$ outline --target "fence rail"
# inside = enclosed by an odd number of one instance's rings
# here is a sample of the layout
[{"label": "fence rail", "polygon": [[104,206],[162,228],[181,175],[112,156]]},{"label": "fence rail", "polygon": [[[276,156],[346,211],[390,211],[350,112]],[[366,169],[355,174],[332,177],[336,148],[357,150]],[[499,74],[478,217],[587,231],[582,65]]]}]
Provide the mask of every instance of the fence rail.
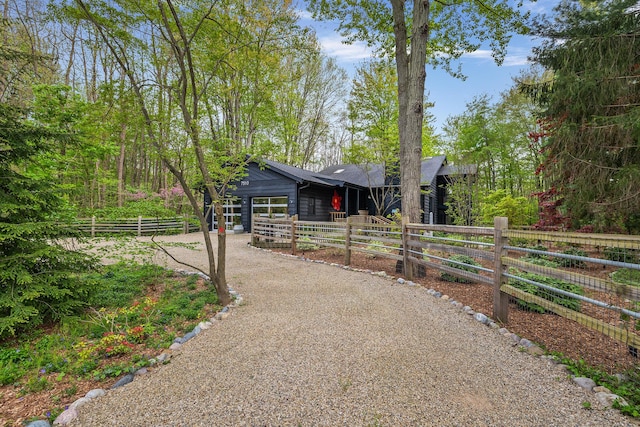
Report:
[{"label": "fence rail", "polygon": [[73,226],[80,231],[93,237],[99,234],[127,234],[139,236],[153,234],[167,234],[188,233],[201,230],[198,224],[197,226],[192,218],[187,217],[168,219],[146,218],[140,216],[137,218],[133,218],[113,220],[99,220],[95,217],[76,220]]},{"label": "fence rail", "polygon": [[290,248],[295,255],[298,246],[304,244],[342,248],[345,254],[345,264],[350,265],[352,252],[364,252],[402,262],[405,276],[412,280],[415,273],[425,269],[434,269],[461,282],[481,283],[493,287],[493,317],[504,324],[508,324],[509,310],[518,309],[540,314],[551,313],[574,321],[585,327],[603,334],[626,345],[637,354],[640,344],[640,236],[509,230],[506,218],[496,218],[495,227],[468,227],[416,224],[384,224],[358,223],[349,218],[344,222],[319,222],[299,221],[294,217],[278,220],[255,217],[252,238],[253,245],[263,245],[271,241]]}]

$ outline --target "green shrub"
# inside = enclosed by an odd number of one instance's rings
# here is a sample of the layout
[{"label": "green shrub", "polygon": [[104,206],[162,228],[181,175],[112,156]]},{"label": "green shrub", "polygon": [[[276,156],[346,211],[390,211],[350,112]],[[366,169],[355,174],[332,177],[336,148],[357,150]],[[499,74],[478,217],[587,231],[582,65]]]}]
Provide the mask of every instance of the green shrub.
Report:
[{"label": "green shrub", "polygon": [[311,239],[309,237],[305,237],[298,239],[296,242],[296,246],[297,250],[306,251],[311,251],[316,250],[320,247],[319,246],[313,243]]},{"label": "green shrub", "polygon": [[[465,271],[471,272],[477,274],[479,270],[473,266],[481,266],[474,259],[466,255],[461,255],[460,254],[449,257],[449,260],[455,262],[445,262],[443,265]],[[460,277],[444,272],[442,272],[440,278],[446,281],[462,283],[472,283],[472,281],[468,279]],[[457,263],[462,263],[468,265],[461,265]]]},{"label": "green shrub", "polygon": [[[564,267],[575,268],[579,268],[583,269],[586,268],[586,263],[583,261],[556,257],[555,259],[559,266]],[[571,247],[561,252],[564,254],[583,257],[587,257],[589,255],[585,251],[576,247]]]},{"label": "green shrub", "polygon": [[604,252],[605,258],[612,261],[630,263],[638,263],[639,260],[638,251],[633,249],[626,248],[610,247],[605,247]]},{"label": "green shrub", "polygon": [[[523,281],[515,279],[510,279],[509,284],[528,293],[538,296],[561,306],[566,307],[575,311],[580,311],[581,301],[567,296],[562,295]],[[531,273],[515,271],[512,274],[522,278],[543,284],[548,286],[579,295],[584,295],[584,291],[582,287],[567,282],[552,278]],[[547,310],[538,304],[527,302],[517,299],[517,303],[520,308],[541,313],[547,312]]]}]

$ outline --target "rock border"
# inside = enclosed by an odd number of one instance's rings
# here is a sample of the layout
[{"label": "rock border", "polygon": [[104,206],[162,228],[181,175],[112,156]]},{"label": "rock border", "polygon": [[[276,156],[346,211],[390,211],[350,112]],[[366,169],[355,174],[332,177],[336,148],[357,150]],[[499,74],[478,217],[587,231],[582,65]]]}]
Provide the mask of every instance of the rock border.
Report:
[{"label": "rock border", "polygon": [[[171,353],[163,352],[157,356],[148,360],[150,366],[154,366],[169,363],[173,352],[179,351],[184,344],[203,331],[209,329],[218,322],[226,319],[231,315],[230,310],[243,304],[243,297],[229,285],[229,291],[233,300],[233,302],[224,307],[212,317],[208,320],[202,321],[191,331],[180,337],[175,338],[173,342],[168,348]],[[59,414],[53,422],[53,426],[66,426],[77,418],[78,414],[77,409],[93,399],[98,398],[106,394],[108,390],[99,388],[90,390],[84,396],[79,398],[65,408],[63,412]],[[132,373],[126,374],[111,386],[109,390],[113,390],[130,383],[137,377],[148,373],[147,368],[141,368]],[[209,280],[209,276],[201,272],[194,272],[175,268],[174,273],[179,274],[184,276],[197,275],[205,280]],[[26,425],[26,427],[52,427],[48,420],[35,420]]]}]

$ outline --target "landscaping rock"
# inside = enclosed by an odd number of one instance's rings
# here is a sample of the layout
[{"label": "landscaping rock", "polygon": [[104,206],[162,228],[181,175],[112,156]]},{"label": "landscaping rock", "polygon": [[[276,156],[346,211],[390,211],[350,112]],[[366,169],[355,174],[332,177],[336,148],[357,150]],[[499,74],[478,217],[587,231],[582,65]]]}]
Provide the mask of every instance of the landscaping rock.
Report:
[{"label": "landscaping rock", "polygon": [[134,380],[134,375],[132,374],[128,374],[118,380],[111,388],[111,389],[115,389],[123,386],[130,383]]},{"label": "landscaping rock", "polygon": [[178,350],[182,347],[182,344],[175,342],[168,348],[173,351]]},{"label": "landscaping rock", "polygon": [[611,392],[607,387],[601,386],[595,386],[592,391],[595,393],[611,393]]},{"label": "landscaping rock", "polygon": [[489,318],[485,315],[482,313],[477,313],[474,315],[474,319],[479,322],[483,324],[487,324],[489,322]]},{"label": "landscaping rock", "polygon": [[229,317],[230,313],[228,312],[224,312],[220,311],[222,312],[217,313],[215,317],[217,321],[218,320],[224,320]]},{"label": "landscaping rock", "polygon": [[67,425],[77,418],[78,415],[76,410],[71,408],[69,408],[61,413],[54,421],[53,424],[55,427],[56,425],[65,426]]},{"label": "landscaping rock", "polygon": [[542,356],[546,353],[545,352],[543,349],[536,345],[532,345],[529,347],[527,347],[527,352],[532,355],[537,356]]},{"label": "landscaping rock", "polygon": [[93,389],[86,393],[85,397],[92,399],[99,397],[100,397],[106,394],[106,391],[103,389]]},{"label": "landscaping rock", "polygon": [[527,339],[523,338],[522,338],[519,343],[519,345],[520,345],[527,348],[532,346],[533,344],[532,342]]},{"label": "landscaping rock", "polygon": [[144,367],[139,369],[134,372],[134,376],[138,376],[147,374],[148,372],[147,368]]},{"label": "landscaping rock", "polygon": [[170,357],[167,353],[163,353],[156,357],[156,359],[158,362],[159,363],[163,363],[167,361]]},{"label": "landscaping rock", "polygon": [[76,409],[80,407],[90,401],[92,399],[85,397],[81,397],[69,405],[69,409]]},{"label": "landscaping rock", "polygon": [[183,339],[182,337],[182,342],[183,344],[196,336],[196,333],[192,331],[184,335]]},{"label": "landscaping rock", "polygon": [[595,394],[596,399],[605,407],[612,407],[613,403],[617,400],[618,403],[622,406],[628,406],[628,402],[623,398],[613,393],[600,392]]},{"label": "landscaping rock", "polygon": [[591,391],[596,385],[596,384],[592,379],[583,377],[575,377],[574,376],[573,381],[581,387],[589,391]]},{"label": "landscaping rock", "polygon": [[402,278],[398,278],[397,281],[399,284],[404,284],[405,282],[406,281]]},{"label": "landscaping rock", "polygon": [[48,421],[42,420],[35,420],[37,421],[33,421],[26,425],[26,427],[51,427],[50,423]]},{"label": "landscaping rock", "polygon": [[198,324],[198,326],[201,330],[205,330],[209,329],[212,325],[212,323],[208,321],[203,321]]}]

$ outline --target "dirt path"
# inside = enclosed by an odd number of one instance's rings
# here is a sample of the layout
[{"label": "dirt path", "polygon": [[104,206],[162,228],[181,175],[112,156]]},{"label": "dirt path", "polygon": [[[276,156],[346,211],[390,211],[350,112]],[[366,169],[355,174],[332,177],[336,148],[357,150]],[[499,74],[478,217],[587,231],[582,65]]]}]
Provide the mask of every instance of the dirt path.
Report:
[{"label": "dirt path", "polygon": [[[245,305],[232,310],[232,315],[183,345],[168,364],[79,408],[79,418],[71,425],[100,426],[414,426],[630,426],[637,425],[614,410],[601,410],[592,393],[580,389],[551,363],[519,351],[508,340],[442,300],[431,297],[423,288],[400,285],[388,279],[286,257],[247,247],[248,235],[229,235],[228,282],[244,296]],[[170,250],[200,268],[207,264],[204,252],[174,247]],[[200,234],[163,238],[168,241],[200,243]],[[582,409],[585,401],[591,402],[593,410]],[[154,262],[173,265],[159,257],[154,257]]]}]

